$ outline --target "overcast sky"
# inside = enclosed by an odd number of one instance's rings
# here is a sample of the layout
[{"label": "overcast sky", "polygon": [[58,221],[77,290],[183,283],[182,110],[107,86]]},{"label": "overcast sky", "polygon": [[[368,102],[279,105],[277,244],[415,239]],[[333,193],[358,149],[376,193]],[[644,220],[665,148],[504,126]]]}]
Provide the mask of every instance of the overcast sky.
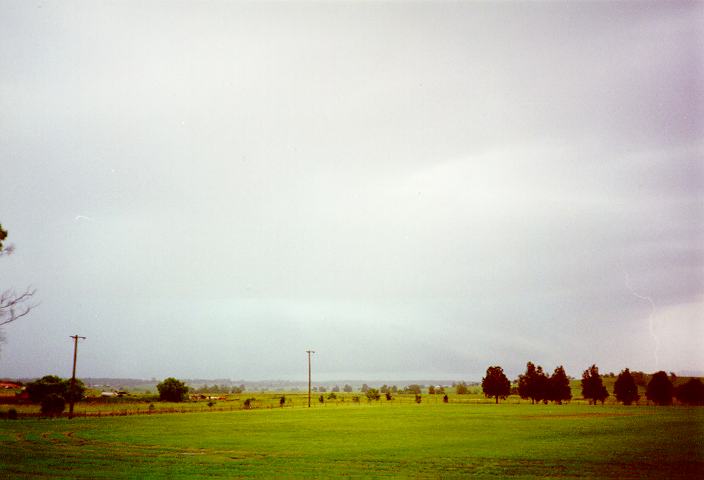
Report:
[{"label": "overcast sky", "polygon": [[513,377],[531,360],[551,371],[560,363],[575,377],[594,362],[603,370],[704,370],[704,3],[676,3],[254,2],[57,2],[0,0],[0,219],[17,251],[0,259],[0,289],[36,286],[39,305],[29,316],[5,327],[0,356],[0,377],[70,375],[73,333],[89,337],[79,345],[78,376],[304,379],[307,348],[315,349],[314,371],[318,379],[479,379],[490,365],[501,365]]}]

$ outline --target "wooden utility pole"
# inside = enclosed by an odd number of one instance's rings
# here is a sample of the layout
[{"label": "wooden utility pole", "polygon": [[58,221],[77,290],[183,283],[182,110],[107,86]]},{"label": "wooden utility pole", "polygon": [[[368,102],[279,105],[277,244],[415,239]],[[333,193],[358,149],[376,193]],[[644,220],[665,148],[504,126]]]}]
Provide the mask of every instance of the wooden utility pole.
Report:
[{"label": "wooden utility pole", "polygon": [[311,405],[311,353],[315,353],[315,351],[309,350],[307,350],[308,358],[308,406],[310,409]]},{"label": "wooden utility pole", "polygon": [[69,399],[69,419],[73,418],[74,404],[74,392],[76,371],[77,353],[77,347],[78,339],[86,339],[86,337],[75,335],[69,337],[74,339],[74,347],[73,362],[72,375],[70,384]]}]

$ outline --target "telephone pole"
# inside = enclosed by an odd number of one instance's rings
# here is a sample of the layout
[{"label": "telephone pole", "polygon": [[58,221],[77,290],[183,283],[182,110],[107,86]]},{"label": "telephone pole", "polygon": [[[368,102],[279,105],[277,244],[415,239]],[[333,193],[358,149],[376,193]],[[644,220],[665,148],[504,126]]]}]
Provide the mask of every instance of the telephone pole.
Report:
[{"label": "telephone pole", "polygon": [[69,399],[69,419],[73,419],[74,403],[75,397],[74,393],[75,381],[76,369],[77,353],[77,349],[78,339],[87,339],[79,335],[69,336],[74,339],[74,345],[73,362],[72,375],[70,384]]},{"label": "telephone pole", "polygon": [[315,353],[315,351],[309,350],[307,350],[308,358],[308,406],[310,409],[311,405],[311,353]]}]

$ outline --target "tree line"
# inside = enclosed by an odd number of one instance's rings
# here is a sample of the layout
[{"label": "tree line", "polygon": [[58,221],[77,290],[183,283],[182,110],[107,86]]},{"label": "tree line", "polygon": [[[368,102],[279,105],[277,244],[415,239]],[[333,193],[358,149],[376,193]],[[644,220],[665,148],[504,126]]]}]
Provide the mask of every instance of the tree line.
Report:
[{"label": "tree line", "polygon": [[[542,367],[528,361],[525,373],[518,376],[516,392],[522,399],[530,399],[533,404],[542,402],[546,404],[551,401],[559,404],[572,399],[570,380],[562,366],[558,366],[551,375],[544,372]],[[666,372],[660,371],[653,374],[646,388],[646,398],[657,405],[672,405],[674,396],[680,403],[690,405],[704,405],[704,385],[699,379],[695,378],[675,388]],[[482,391],[487,398],[495,398],[496,403],[512,394],[511,383],[500,366],[489,366],[482,380]],[[582,397],[592,404],[603,403],[610,395],[603,382],[597,366],[593,365],[583,372],[581,382]],[[629,405],[639,400],[638,385],[634,376],[627,367],[619,373],[614,384],[614,395],[618,402]]]}]

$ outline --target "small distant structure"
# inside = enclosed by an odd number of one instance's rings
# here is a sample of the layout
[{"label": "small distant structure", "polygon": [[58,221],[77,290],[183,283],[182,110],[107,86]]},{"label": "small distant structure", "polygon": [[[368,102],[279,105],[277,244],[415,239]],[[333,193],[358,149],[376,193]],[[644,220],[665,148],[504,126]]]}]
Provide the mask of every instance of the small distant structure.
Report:
[{"label": "small distant structure", "polygon": [[104,391],[99,395],[102,397],[108,398],[117,397],[123,397],[129,393],[125,391]]},{"label": "small distant structure", "polygon": [[0,382],[0,389],[13,390],[18,390],[23,388],[22,385],[12,382]]}]

